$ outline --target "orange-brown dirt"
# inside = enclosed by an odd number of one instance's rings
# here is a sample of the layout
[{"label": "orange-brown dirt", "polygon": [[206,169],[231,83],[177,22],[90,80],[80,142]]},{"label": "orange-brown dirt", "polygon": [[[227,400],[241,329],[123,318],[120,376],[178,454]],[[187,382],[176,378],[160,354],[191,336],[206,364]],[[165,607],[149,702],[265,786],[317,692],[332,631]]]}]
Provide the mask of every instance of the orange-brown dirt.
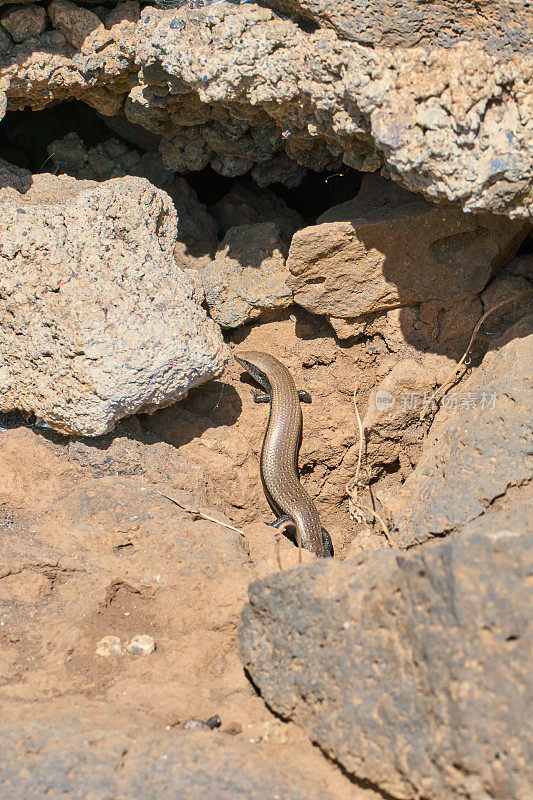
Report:
[{"label": "orange-brown dirt", "polygon": [[[153,415],[129,418],[111,435],[92,440],[64,437],[46,430],[17,423],[0,434],[0,521],[3,543],[0,565],[0,697],[4,718],[56,716],[65,713],[134,730],[179,728],[189,718],[205,720],[217,713],[223,722],[220,731],[205,731],[206,736],[232,735],[274,751],[340,797],[374,796],[371,791],[354,785],[310,743],[298,726],[278,720],[265,706],[244,673],[236,648],[236,630],[250,580],[278,569],[278,555],[284,568],[297,564],[297,550],[284,539],[277,550],[274,529],[263,524],[273,519],[260,486],[259,453],[269,410],[253,402],[250,382],[233,361],[221,378],[192,391],[187,399]],[[324,524],[330,531],[338,558],[361,549],[389,546],[379,528],[349,519],[345,486],[354,475],[358,454],[358,438],[353,403],[354,386],[363,415],[369,393],[400,360],[417,352],[406,345],[393,354],[381,339],[340,346],[325,321],[292,310],[282,316],[231,334],[236,348],[269,350],[289,367],[298,386],[311,392],[313,404],[303,406],[304,434],[300,457],[301,480],[316,501]],[[149,634],[157,649],[149,655],[96,655],[98,641],[109,635],[120,637],[122,647],[136,634]],[[243,534],[185,513],[156,492],[165,492],[241,528]],[[415,355],[420,363],[442,379],[452,362],[443,355]],[[382,476],[390,494],[399,485],[408,466],[399,462]]]}]

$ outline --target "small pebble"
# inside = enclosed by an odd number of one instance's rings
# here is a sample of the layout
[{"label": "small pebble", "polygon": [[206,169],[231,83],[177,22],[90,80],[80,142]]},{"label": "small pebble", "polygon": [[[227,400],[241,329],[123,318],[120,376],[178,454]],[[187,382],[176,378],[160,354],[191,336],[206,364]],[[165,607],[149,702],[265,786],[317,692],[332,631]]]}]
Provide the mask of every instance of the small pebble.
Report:
[{"label": "small pebble", "polygon": [[190,719],[183,723],[183,729],[188,730],[193,730],[208,729],[212,730],[220,727],[221,723],[221,719],[218,715],[214,715],[205,722],[197,719]]},{"label": "small pebble", "polygon": [[127,644],[125,649],[128,654],[133,655],[146,655],[155,651],[156,645],[153,637],[146,634],[141,634],[133,637],[129,643]]},{"label": "small pebble", "polygon": [[223,730],[224,733],[235,736],[240,734],[243,732],[243,728],[241,724],[237,722],[230,722]]},{"label": "small pebble", "polygon": [[112,635],[108,635],[99,640],[97,644],[96,654],[100,656],[107,657],[114,655],[120,655],[122,652],[121,642],[119,637]]},{"label": "small pebble", "polygon": [[265,741],[275,742],[279,744],[285,744],[288,740],[288,736],[287,725],[279,720],[275,719],[265,721],[263,727],[265,732],[262,738]]}]

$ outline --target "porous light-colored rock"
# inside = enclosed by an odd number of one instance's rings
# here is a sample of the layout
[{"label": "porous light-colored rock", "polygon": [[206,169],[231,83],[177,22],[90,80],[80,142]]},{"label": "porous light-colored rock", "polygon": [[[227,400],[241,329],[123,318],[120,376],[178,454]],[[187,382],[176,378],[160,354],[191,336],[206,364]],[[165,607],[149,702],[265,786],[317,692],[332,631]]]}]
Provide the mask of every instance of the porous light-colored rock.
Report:
[{"label": "porous light-colored rock", "polygon": [[200,269],[216,251],[218,240],[216,222],[199,201],[194,191],[186,181],[164,165],[158,152],[149,151],[142,154],[117,139],[110,139],[89,149],[76,132],[71,132],[62,139],[53,141],[47,148],[57,171],[79,178],[101,181],[128,175],[143,177],[164,190],[171,196],[178,215],[178,231],[174,254],[179,267]]},{"label": "porous light-colored rock", "polygon": [[[375,171],[384,163],[393,179],[432,200],[450,200],[471,211],[489,210],[517,217],[533,215],[533,116],[530,85],[533,73],[533,60],[527,52],[514,52],[512,43],[501,51],[489,52],[481,41],[458,41],[448,48],[436,47],[433,23],[419,31],[425,47],[362,47],[328,28],[310,32],[264,8],[249,2],[241,6],[224,2],[197,9],[191,6],[166,10],[146,6],[137,25],[129,17],[107,31],[103,25],[87,36],[81,19],[99,20],[89,9],[72,10],[67,0],[54,0],[55,22],[79,52],[57,31],[41,34],[38,49],[19,44],[16,59],[0,59],[0,86],[8,95],[10,108],[39,107],[70,97],[80,98],[109,117],[124,111],[129,119],[162,136],[160,149],[167,166],[180,171],[211,166],[223,175],[239,176],[249,170],[262,186],[275,179],[297,184],[307,169],[336,169],[343,162],[357,169]],[[401,41],[403,19],[394,20]]]},{"label": "porous light-colored rock", "polygon": [[527,623],[531,610],[532,535],[526,533],[533,509],[517,505],[511,514],[486,514],[475,527],[447,540],[404,553],[391,549],[368,552],[348,561],[317,562],[249,584],[249,603],[243,611],[239,639],[242,661],[267,703],[280,715],[300,723],[314,742],[359,782],[369,782],[385,796],[408,800],[424,797],[440,800],[499,797],[517,800],[531,795],[533,777],[529,760],[529,711],[531,630]]},{"label": "porous light-colored rock", "polygon": [[21,42],[29,38],[37,36],[42,33],[46,26],[46,11],[44,7],[33,4],[21,7],[12,7],[3,12],[0,16],[0,21],[4,28],[8,31],[15,42]]},{"label": "porous light-colored rock", "polygon": [[384,179],[372,175],[365,177],[359,195],[353,200],[334,207],[318,218],[316,225],[299,230],[293,237],[287,262],[291,275],[288,282],[296,302],[312,312],[336,318],[355,318],[386,311],[390,308],[435,300],[464,299],[482,290],[495,269],[513,256],[526,232],[523,223],[488,214],[467,214],[452,206],[436,206]]},{"label": "porous light-colored rock", "polygon": [[98,184],[62,176],[37,175],[24,195],[9,187],[0,191],[0,253],[2,341],[0,408],[29,410],[58,431],[96,436],[112,429],[118,419],[138,411],[152,411],[182,398],[190,388],[220,373],[228,354],[217,327],[194,302],[194,287],[175,263],[173,252],[176,242],[176,213],[169,197],[142,178],[122,178]]},{"label": "porous light-colored rock", "polygon": [[[448,49],[405,48],[376,50],[352,45],[328,30],[304,32],[291,22],[275,17],[268,10],[247,4],[237,9],[223,2],[203,12],[143,10],[137,45],[138,59],[147,66],[142,77],[147,87],[165,85],[196,93],[202,103],[216,106],[229,99],[249,128],[224,132],[224,142],[233,140],[232,147],[243,157],[258,158],[247,143],[268,124],[257,116],[262,109],[281,131],[284,139],[275,146],[276,152],[284,150],[293,137],[306,140],[322,165],[324,148],[330,151],[332,164],[339,158],[357,169],[375,170],[385,160],[394,179],[431,197],[457,201],[468,209],[494,209],[523,216],[531,206],[531,113],[528,84],[533,62],[528,56],[493,57],[477,42],[459,43]],[[211,123],[190,133],[187,147],[202,150],[204,163],[212,160],[220,147],[209,134]],[[239,41],[239,58],[235,58],[234,39]],[[172,117],[169,98],[166,104],[168,117]]]},{"label": "porous light-colored rock", "polygon": [[125,648],[126,652],[130,655],[147,655],[152,653],[156,650],[156,645],[153,637],[147,634],[138,634],[132,638]]},{"label": "porous light-colored rock", "polygon": [[108,635],[97,641],[96,655],[106,658],[115,655],[120,655],[122,652],[122,647],[120,637],[113,635]]},{"label": "porous light-colored rock", "polygon": [[[3,118],[6,112],[7,108],[7,99],[5,94],[0,88],[0,120]],[[0,48],[1,46],[1,31],[0,33]]]},{"label": "porous light-colored rock", "polygon": [[288,272],[285,265],[286,246],[278,226],[268,222],[230,228],[221,244],[215,258],[202,269],[200,275],[205,291],[206,301],[212,318],[224,328],[234,328],[267,312],[287,307],[292,302],[292,294],[287,285]]}]

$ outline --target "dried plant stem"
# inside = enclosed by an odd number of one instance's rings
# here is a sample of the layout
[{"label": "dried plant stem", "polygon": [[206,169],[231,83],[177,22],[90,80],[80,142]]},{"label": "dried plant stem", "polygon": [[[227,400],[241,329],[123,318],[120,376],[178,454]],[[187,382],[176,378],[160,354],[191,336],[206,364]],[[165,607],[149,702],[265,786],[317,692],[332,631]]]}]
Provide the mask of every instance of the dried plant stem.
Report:
[{"label": "dried plant stem", "polygon": [[359,447],[358,460],[355,477],[354,478],[354,485],[359,478],[361,468],[363,449],[364,436],[363,433],[363,427],[356,400],[356,396],[358,389],[357,384],[354,389],[353,396],[353,401],[356,418],[358,426],[359,436]]},{"label": "dried plant stem", "polygon": [[422,407],[420,414],[421,421],[425,418],[428,407],[434,402],[441,399],[442,397],[451,386],[461,367],[464,364],[478,332],[482,324],[486,318],[499,308],[509,303],[513,302],[533,293],[533,290],[529,289],[512,296],[494,306],[482,315],[476,324],[465,352],[455,368],[441,385],[426,401]]},{"label": "dried plant stem", "polygon": [[357,498],[359,488],[358,483],[361,470],[364,440],[364,431],[356,399],[358,388],[356,384],[353,394],[353,403],[358,427],[359,439],[359,443],[358,460],[355,475],[350,483],[346,485],[346,490],[349,497],[349,510],[351,518],[356,520],[362,516],[360,512],[365,511],[372,514],[379,523],[387,540],[388,544],[392,547],[394,546],[387,527],[380,515],[371,508],[361,504]]},{"label": "dried plant stem", "polygon": [[363,505],[359,503],[358,507],[363,510],[370,513],[377,519],[390,546],[394,548],[394,544],[391,538],[387,527],[380,515],[370,507]]},{"label": "dried plant stem", "polygon": [[245,537],[245,532],[236,527],[215,518],[196,509],[190,507],[175,498],[156,490],[157,493],[175,504],[183,510],[195,516],[217,524],[234,531]]}]

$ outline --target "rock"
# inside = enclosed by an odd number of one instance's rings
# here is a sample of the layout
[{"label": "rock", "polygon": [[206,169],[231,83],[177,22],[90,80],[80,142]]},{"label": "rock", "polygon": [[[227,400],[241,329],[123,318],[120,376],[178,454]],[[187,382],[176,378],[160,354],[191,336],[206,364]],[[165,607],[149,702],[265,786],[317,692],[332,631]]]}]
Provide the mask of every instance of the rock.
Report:
[{"label": "rock", "polygon": [[152,636],[145,634],[140,634],[133,637],[130,642],[126,645],[125,650],[129,655],[145,655],[153,653],[157,647]]},{"label": "rock", "polygon": [[252,184],[236,183],[224,197],[215,204],[209,208],[209,212],[217,221],[223,235],[227,233],[229,229],[236,226],[267,222],[275,223],[279,228],[285,240],[289,243],[295,231],[303,225],[303,220],[297,212],[287,206],[283,200],[267,189],[260,191]]},{"label": "rock", "polygon": [[120,638],[113,635],[108,635],[99,640],[97,644],[96,654],[103,657],[108,657],[114,655],[118,655],[122,654],[122,647]]},{"label": "rock", "polygon": [[508,0],[500,0],[480,6],[455,0],[445,4],[422,6],[415,0],[402,0],[401,4],[392,8],[388,0],[373,0],[369,2],[361,0],[278,0],[265,0],[265,5],[295,17],[305,17],[319,24],[334,28],[343,37],[373,47],[406,47],[427,46],[430,41],[433,46],[448,48],[459,41],[480,40],[485,42],[489,51],[528,52],[530,48],[530,40],[528,36],[528,6]]},{"label": "rock", "polygon": [[[105,26],[109,29],[114,26],[126,22],[137,23],[140,15],[140,6],[138,0],[121,0],[114,8],[106,9],[104,19]],[[95,0],[95,4],[99,4],[100,0]]]},{"label": "rock", "polygon": [[303,180],[307,174],[308,170],[291,159],[287,155],[280,153],[267,161],[256,165],[251,172],[253,178],[259,187],[263,188],[273,184],[279,183],[289,188],[297,187]]},{"label": "rock", "polygon": [[205,205],[201,203],[192,187],[182,177],[176,177],[167,190],[172,198],[178,217],[178,233],[177,240],[174,250],[174,256],[178,265],[184,268],[199,269],[210,261],[215,254],[218,246],[218,234],[216,221],[208,211]]},{"label": "rock", "polygon": [[[433,201],[451,201],[469,211],[491,211],[521,218],[533,215],[529,88],[533,68],[528,48],[519,46],[529,32],[520,23],[506,45],[506,26],[492,28],[484,22],[505,7],[502,2],[460,14],[462,32],[447,23],[448,11],[424,9],[423,23],[418,20],[420,6],[410,2],[395,13],[393,30],[384,35],[385,46],[360,46],[329,27],[310,31],[262,6],[223,2],[204,7],[144,8],[137,23],[130,11],[108,31],[93,11],[57,0],[48,6],[54,22],[62,31],[43,32],[37,49],[24,42],[17,46],[17,59],[0,55],[0,84],[8,96],[10,109],[37,108],[69,98],[81,99],[111,118],[120,113],[161,137],[160,150],[167,165],[174,170],[202,169],[209,164],[224,175],[240,176],[249,169],[260,186],[279,181],[296,186],[307,169],[328,169],[343,162],[358,170],[375,171],[384,166],[392,179]],[[382,7],[377,0],[369,12],[375,36],[381,37],[382,26],[374,18]],[[459,14],[456,3],[445,6],[451,15]],[[522,19],[514,6],[508,19]],[[436,19],[444,25],[436,36]],[[475,22],[483,12],[483,26]],[[449,48],[434,44],[446,40]],[[504,46],[491,46],[500,38]]]},{"label": "rock", "polygon": [[418,362],[413,359],[404,359],[398,362],[388,374],[370,394],[366,413],[362,421],[365,438],[367,463],[371,465],[374,477],[377,469],[399,463],[401,467],[412,468],[417,462],[420,449],[424,440],[424,430],[419,418],[423,398],[430,395],[436,384],[436,368],[435,359],[430,356]]},{"label": "rock", "polygon": [[[487,54],[480,42],[458,43],[448,50],[435,47],[428,58],[417,47],[382,51],[347,44],[328,29],[310,33],[255,6],[233,8],[223,2],[200,15],[191,10],[143,12],[137,53],[141,61],[150,63],[150,73],[143,78],[147,85],[161,83],[163,71],[169,82],[198,93],[201,102],[215,106],[224,98],[238,105],[238,112],[263,108],[282,131],[284,142],[294,136],[316,141],[317,161],[322,162],[324,142],[332,154],[355,168],[377,169],[384,159],[392,175],[409,189],[421,191],[431,198],[445,198],[462,204],[468,210],[490,209],[523,215],[530,204],[531,162],[527,155],[529,138],[522,122],[516,123],[531,66],[528,55],[509,58]],[[505,73],[513,87],[503,100],[500,81]],[[261,64],[256,83],[249,80],[250,64]],[[238,36],[241,50],[237,63],[230,43]],[[176,45],[172,24],[180,27],[179,49]],[[190,132],[191,148],[201,132]],[[284,155],[282,144],[270,158]],[[203,157],[208,161],[213,157],[207,148]],[[253,169],[262,170],[262,161]],[[504,146],[502,124],[507,142]]]},{"label": "rock", "polygon": [[288,282],[294,293],[295,302],[313,312],[337,318],[356,318],[373,313],[379,313],[399,305],[411,305],[436,299],[448,301],[471,297],[484,288],[495,269],[511,259],[526,233],[525,225],[498,216],[462,213],[458,208],[433,205],[376,176],[368,176],[363,179],[360,193],[355,199],[334,207],[318,218],[316,225],[299,230],[293,237],[287,262],[291,275]]},{"label": "rock", "polygon": [[205,721],[200,720],[196,719],[190,719],[183,723],[182,728],[185,730],[213,730],[219,728],[221,724],[220,716],[216,715]]},{"label": "rock", "polygon": [[458,797],[527,797],[531,792],[532,776],[527,753],[527,693],[531,639],[526,623],[531,611],[531,590],[527,582],[532,568],[532,536],[520,533],[527,516],[519,506],[500,525],[499,514],[485,514],[481,532],[464,531],[450,539],[405,553],[392,550],[371,551],[347,562],[316,563],[251,583],[248,604],[243,611],[239,639],[242,662],[270,708],[303,726],[313,741],[359,783],[369,783],[385,796],[410,800],[421,796],[441,800],[453,800]]},{"label": "rock", "polygon": [[[86,797],[143,797],[168,796],[200,800],[203,796],[222,800],[265,800],[266,796],[288,800],[334,800],[338,795],[302,765],[295,766],[281,753],[262,752],[256,745],[212,733],[176,730],[164,732],[150,730],[146,722],[130,735],[111,722],[105,725],[84,717],[76,722],[64,715],[52,720],[25,720],[21,725],[3,721],[1,727],[0,779],[12,796],[33,800],[45,797],[56,800],[65,795],[76,800]],[[32,770],[27,769],[28,758],[32,760]]]},{"label": "rock", "polygon": [[292,302],[292,296],[287,284],[288,273],[285,266],[286,247],[279,228],[272,222],[240,226],[230,229],[221,244],[214,259],[202,269],[200,275],[205,291],[206,302],[213,319],[224,328],[234,328],[269,312],[287,307]]},{"label": "rock", "polygon": [[7,410],[17,408],[34,413],[57,431],[94,436],[111,430],[118,419],[138,411],[152,411],[182,398],[190,388],[220,373],[228,353],[217,328],[193,300],[194,287],[174,262],[173,251],[176,244],[176,214],[169,197],[141,178],[116,179],[101,184],[48,175],[37,175],[25,195],[7,187],[0,192],[1,215],[0,262],[4,354],[0,385],[0,409]]},{"label": "rock", "polygon": [[513,503],[513,487],[527,486],[532,473],[527,441],[532,431],[530,410],[533,396],[528,377],[533,351],[532,319],[528,325],[499,350],[487,354],[479,367],[447,393],[436,416],[420,461],[404,485],[402,493],[388,507],[395,521],[395,539],[401,547],[409,547],[435,536],[441,536],[453,531],[482,515],[497,499],[501,506],[508,493]]},{"label": "rock", "polygon": [[1,24],[8,31],[15,42],[21,42],[29,38],[39,36],[44,30],[46,26],[46,11],[42,6],[34,5],[28,5],[23,7],[14,6],[3,12],[0,17]]},{"label": "rock", "polygon": [[53,141],[47,149],[58,171],[80,179],[103,180],[130,175],[144,177],[156,186],[163,189],[171,196],[178,215],[178,233],[174,253],[177,264],[184,269],[191,268],[200,269],[215,253],[218,243],[216,222],[199,201],[194,191],[185,180],[163,165],[160,153],[150,151],[140,155],[137,149],[129,148],[117,139],[111,139],[92,148],[87,148],[77,133],[71,132],[62,139]]},{"label": "rock", "polygon": [[139,154],[138,150],[130,148],[115,138],[109,139],[89,149],[76,132],[70,132],[63,139],[55,140],[46,148],[59,174],[67,174],[80,179],[101,181],[132,175],[145,178],[158,187],[168,189],[174,178],[174,173],[165,168],[158,153],[151,152]]},{"label": "rock", "polygon": [[[5,94],[0,88],[0,120],[4,118],[7,108],[7,99]],[[2,46],[2,32],[0,28],[0,51]]]},{"label": "rock", "polygon": [[95,47],[97,43],[95,34],[101,33],[104,27],[99,17],[93,12],[88,9],[78,6],[68,0],[52,0],[48,9],[48,14],[54,27],[60,30],[72,45],[79,50],[84,46],[86,39],[90,38]]}]

